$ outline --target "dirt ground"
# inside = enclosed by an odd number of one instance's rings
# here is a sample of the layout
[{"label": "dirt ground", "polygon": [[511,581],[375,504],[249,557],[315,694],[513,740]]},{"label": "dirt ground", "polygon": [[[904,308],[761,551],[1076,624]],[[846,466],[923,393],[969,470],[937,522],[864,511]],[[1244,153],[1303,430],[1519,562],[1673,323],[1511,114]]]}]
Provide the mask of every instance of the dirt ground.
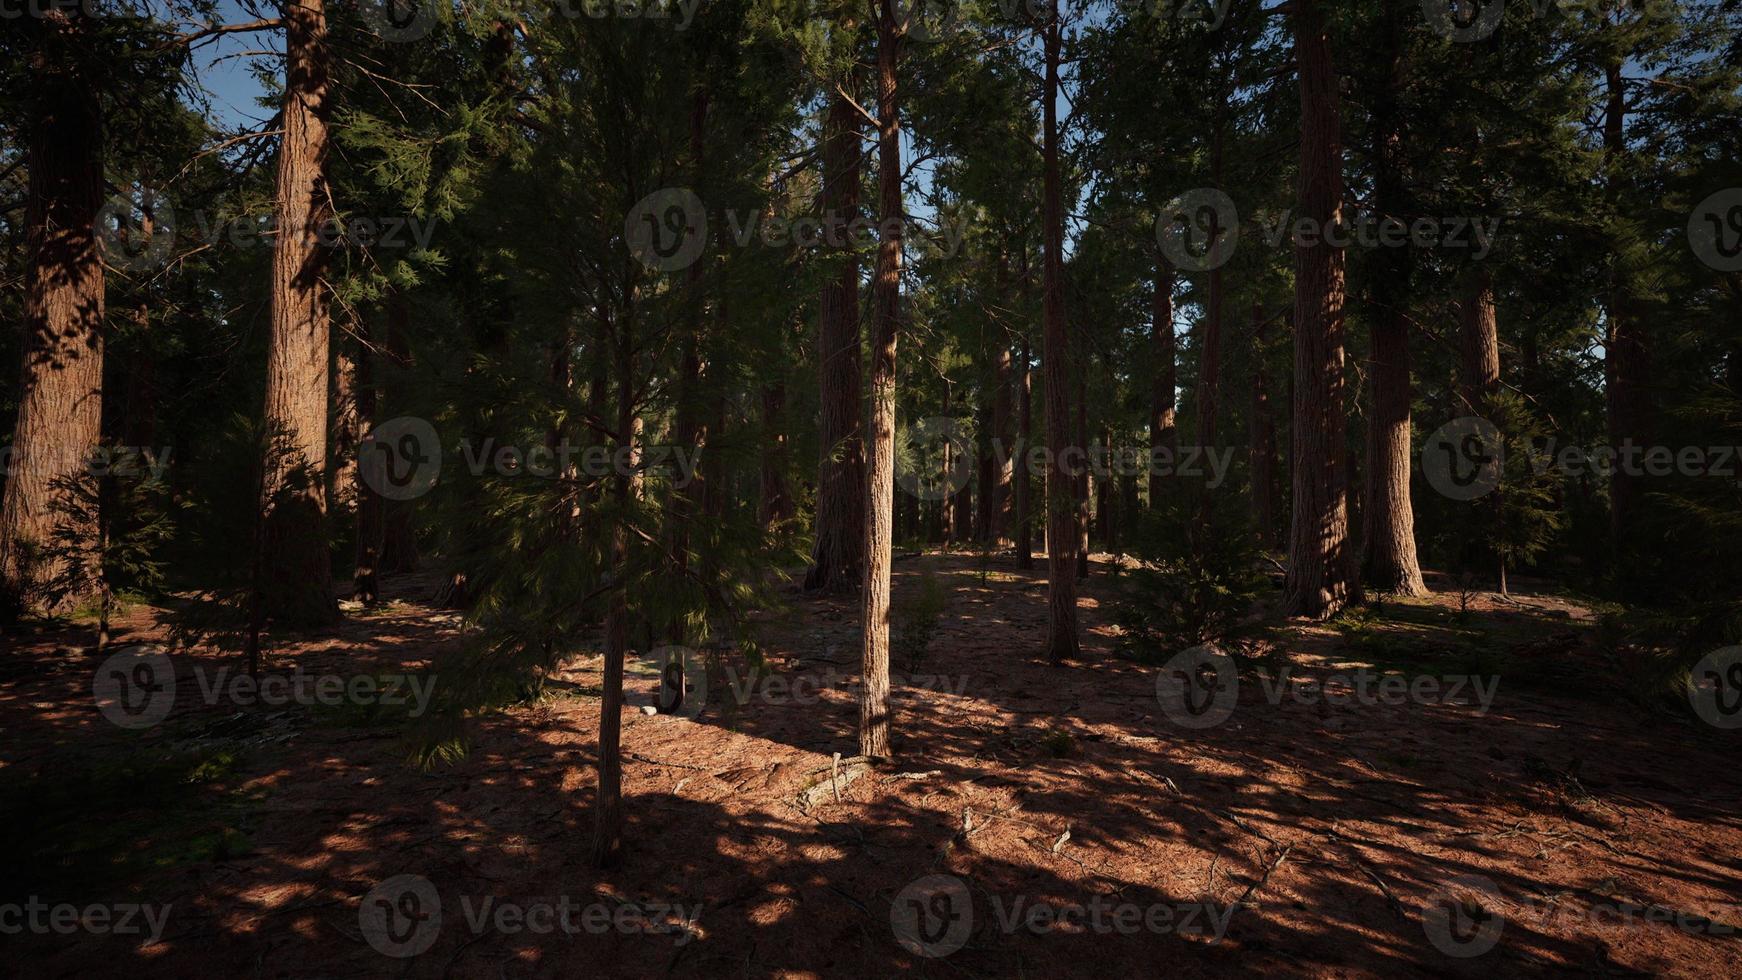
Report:
[{"label": "dirt ground", "polygon": [[[109,722],[92,693],[98,659],[72,649],[89,631],[8,636],[0,672],[0,777],[19,871],[0,904],[148,904],[163,916],[157,941],[91,926],[29,927],[29,909],[0,910],[0,970],[16,976],[868,976],[1589,975],[1742,976],[1742,793],[1737,734],[1650,712],[1622,697],[1585,608],[1540,594],[1512,601],[1442,592],[1426,603],[1386,604],[1336,626],[1291,625],[1274,659],[1243,669],[1232,714],[1213,726],[1158,697],[1158,667],[1118,657],[1105,603],[1113,586],[1104,560],[1083,586],[1084,657],[1064,668],[1043,661],[1045,569],[932,554],[896,564],[897,600],[931,570],[949,595],[939,631],[919,665],[896,663],[895,762],[872,768],[856,763],[857,603],[788,593],[789,611],[761,627],[771,675],[756,691],[735,674],[690,717],[624,712],[625,860],[612,872],[589,867],[600,657],[571,661],[536,701],[475,720],[470,755],[427,772],[407,765],[401,724],[353,707],[264,703],[205,690],[233,655],[175,651],[174,708],[161,724],[133,731]],[[387,582],[387,604],[322,635],[273,642],[268,672],[349,678],[428,670],[438,686],[461,623],[424,605],[436,582],[415,575]],[[1330,680],[1382,669],[1434,687],[1411,697],[1360,694]],[[152,609],[136,609],[121,623],[127,644],[163,640]]]}]

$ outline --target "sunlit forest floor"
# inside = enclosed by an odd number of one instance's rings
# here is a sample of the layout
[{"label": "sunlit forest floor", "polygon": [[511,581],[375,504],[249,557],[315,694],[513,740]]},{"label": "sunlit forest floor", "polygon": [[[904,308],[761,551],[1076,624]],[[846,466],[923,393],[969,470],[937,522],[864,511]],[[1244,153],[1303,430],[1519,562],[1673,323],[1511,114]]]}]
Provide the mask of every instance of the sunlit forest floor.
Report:
[{"label": "sunlit forest floor", "polygon": [[[785,680],[738,703],[728,681],[693,718],[625,711],[625,854],[621,869],[599,873],[589,863],[601,657],[573,660],[532,701],[477,720],[469,756],[426,772],[406,765],[405,722],[391,711],[204,703],[198,683],[178,683],[176,712],[144,733],[111,726],[94,706],[87,628],[14,637],[0,663],[0,746],[9,849],[4,901],[144,901],[172,906],[160,942],[98,936],[6,936],[6,973],[33,977],[113,972],[163,976],[881,976],[907,970],[930,976],[1465,975],[1742,975],[1742,781],[1729,735],[1678,721],[1641,703],[1588,608],[1527,581],[1513,600],[1441,590],[1429,601],[1372,605],[1323,627],[1291,626],[1241,681],[1239,706],[1225,723],[1196,731],[1172,723],[1156,697],[1156,666],[1118,656],[1107,604],[1113,584],[1104,555],[1083,587],[1084,658],[1064,669],[1044,663],[1045,576],[1001,558],[929,554],[895,564],[897,604],[930,568],[949,596],[937,633],[919,665],[896,662],[896,762],[876,768],[856,764],[857,601],[788,594],[789,609],[759,627],[769,673]],[[383,604],[322,635],[270,642],[269,671],[345,675],[434,669],[461,644],[459,617],[424,605],[437,581],[412,575],[387,581]],[[472,927],[465,902],[598,902],[645,921],[673,903],[700,914],[669,929],[548,935]],[[441,931],[420,957],[385,958],[360,933],[359,904],[380,881],[422,875],[442,897]],[[974,897],[971,932],[952,954],[932,960],[898,944],[890,914],[908,883],[935,873],[962,879]],[[1104,902],[1234,909],[1219,940],[1207,922],[1156,932],[1005,924],[1014,904]],[[1397,704],[1269,693],[1285,665],[1298,693],[1330,674],[1366,668],[1417,676],[1499,678],[1486,711],[1475,687]],[[1448,957],[1430,941],[1429,905],[1449,892],[1480,922],[1502,920],[1497,948],[1479,957]],[[122,643],[162,640],[155,610],[136,606],[121,622]],[[235,654],[176,652],[178,675],[235,664]]]}]

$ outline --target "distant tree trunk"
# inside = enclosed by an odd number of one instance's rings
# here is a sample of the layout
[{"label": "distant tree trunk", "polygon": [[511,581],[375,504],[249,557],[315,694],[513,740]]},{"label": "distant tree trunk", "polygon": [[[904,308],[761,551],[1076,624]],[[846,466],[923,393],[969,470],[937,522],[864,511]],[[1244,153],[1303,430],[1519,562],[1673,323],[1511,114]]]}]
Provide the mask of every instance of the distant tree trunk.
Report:
[{"label": "distant tree trunk", "polygon": [[[49,545],[56,523],[72,519],[56,512],[63,482],[78,478],[100,440],[103,392],[105,276],[94,227],[103,192],[102,126],[96,93],[78,70],[38,57],[31,66],[35,80],[27,162],[28,181],[25,217],[26,284],[21,393],[0,517],[0,576],[23,597],[62,570],[62,557],[36,563],[29,558],[31,547]],[[84,30],[84,14],[55,11],[45,15],[61,31]],[[96,541],[95,520],[84,523],[82,539]]]},{"label": "distant tree trunk", "polygon": [[890,754],[889,648],[896,387],[896,352],[900,320],[903,214],[899,108],[897,103],[898,31],[895,0],[879,0],[877,83],[879,210],[884,235],[880,243],[874,289],[874,333],[871,348],[871,414],[867,472],[862,681],[860,704],[860,754],[870,758],[887,758]]},{"label": "distant tree trunk", "polygon": [[[1217,445],[1223,323],[1223,270],[1219,264],[1208,272],[1208,292],[1204,318],[1201,323],[1200,351],[1198,371],[1196,440],[1201,450],[1209,450]],[[1220,189],[1222,165],[1222,134],[1219,121],[1212,136],[1211,157],[1212,186]],[[1222,232],[1217,215],[1212,215],[1211,242],[1219,241]]]},{"label": "distant tree trunk", "polygon": [[1477,266],[1470,274],[1465,293],[1460,302],[1461,365],[1463,397],[1470,412],[1479,415],[1486,413],[1488,399],[1499,389],[1500,365],[1495,297],[1491,277],[1486,269]]},{"label": "distant tree trunk", "polygon": [[1015,549],[1018,568],[1033,569],[1032,475],[1030,464],[1032,442],[1032,386],[1031,353],[1028,341],[1025,336],[1021,344],[1020,363],[1017,369],[1018,426],[1017,449],[1013,464],[1014,477]]},{"label": "distant tree trunk", "polygon": [[[362,479],[364,462],[359,460],[353,471],[353,491],[356,503],[356,529],[354,591],[362,592],[366,585],[377,584],[386,532],[384,500],[368,480]],[[360,439],[368,435],[379,422],[376,359],[367,320],[360,320],[355,368],[354,398],[356,431]]]},{"label": "distant tree trunk", "polygon": [[[1296,292],[1293,418],[1293,506],[1285,605],[1289,613],[1323,620],[1338,613],[1356,594],[1349,543],[1344,444],[1344,257],[1342,251],[1321,240],[1295,246]],[[1301,116],[1299,214],[1327,229],[1341,220],[1342,187],[1339,103],[1322,0],[1298,0],[1293,16],[1300,89]]]},{"label": "distant tree trunk", "polygon": [[990,543],[992,520],[992,509],[991,498],[993,493],[995,461],[994,456],[995,444],[992,428],[992,411],[989,392],[982,390],[976,414],[977,441],[976,482],[974,517],[974,541],[983,547]]},{"label": "distant tree trunk", "polygon": [[766,384],[762,393],[762,423],[765,435],[765,443],[760,474],[761,520],[767,527],[788,520],[793,516],[792,499],[787,480],[788,449],[785,425],[786,405],[786,386],[783,378]]},{"label": "distant tree trunk", "polygon": [[1162,479],[1155,463],[1163,450],[1172,450],[1176,441],[1176,349],[1177,343],[1173,327],[1173,303],[1174,271],[1164,257],[1157,256],[1152,297],[1152,332],[1155,344],[1155,369],[1151,400],[1149,439],[1151,454],[1147,467],[1150,507],[1158,507],[1162,499]]},{"label": "distant tree trunk", "polygon": [[988,545],[995,547],[1009,539],[1009,509],[1012,474],[1010,423],[1011,409],[1013,357],[1007,340],[1001,337],[995,357],[993,377],[993,402],[991,420],[992,479],[987,504],[990,514]]},{"label": "distant tree trunk", "polygon": [[[414,571],[419,561],[414,520],[414,501],[390,500],[383,507],[384,531],[378,566],[379,573],[390,574]],[[392,378],[403,379],[412,362],[408,339],[410,310],[406,296],[399,288],[391,288],[386,297],[387,328],[385,348]],[[389,389],[383,397],[391,405],[393,391]]]},{"label": "distant tree trunk", "polygon": [[[851,591],[860,584],[865,527],[865,479],[861,424],[861,388],[858,261],[850,248],[841,248],[831,257],[841,268],[821,287],[819,340],[820,446],[814,549],[804,588],[838,593]],[[842,234],[858,213],[862,162],[858,110],[846,96],[830,95],[822,149],[824,221],[834,234]]]},{"label": "distant tree trunk", "polygon": [[276,245],[272,260],[271,305],[265,418],[276,445],[269,450],[262,485],[263,528],[260,596],[266,616],[288,623],[311,625],[328,621],[335,615],[327,541],[324,487],[327,445],[329,324],[322,282],[326,256],[318,238],[330,217],[324,175],[328,60],[323,0],[289,0],[285,7],[287,67],[276,193]]},{"label": "distant tree trunk", "polygon": [[[1622,257],[1613,255],[1606,308],[1605,365],[1605,394],[1609,441],[1616,452],[1623,452],[1627,444],[1642,445],[1649,441],[1652,408],[1650,386],[1651,352],[1633,300],[1635,288]],[[1604,124],[1605,161],[1614,173],[1610,177],[1610,192],[1618,207],[1626,188],[1619,172],[1628,151],[1625,138],[1626,96],[1621,63],[1615,60],[1606,66],[1607,103]],[[1612,541],[1618,552],[1634,522],[1641,502],[1640,475],[1619,464],[1612,468],[1610,487]]]},{"label": "distant tree trunk", "polygon": [[[1406,247],[1383,250],[1381,271],[1373,283],[1374,310],[1371,318],[1372,402],[1367,435],[1367,489],[1363,513],[1363,583],[1377,592],[1409,596],[1427,594],[1417,555],[1410,485],[1412,456],[1411,386],[1407,321],[1403,310],[1409,294],[1411,255]],[[1395,92],[1403,85],[1401,62],[1401,20],[1387,7],[1387,46],[1389,75],[1376,98],[1374,112],[1375,203],[1382,220],[1401,214],[1403,151]]]},{"label": "distant tree trunk", "polygon": [[1250,463],[1253,499],[1253,514],[1261,547],[1268,549],[1276,546],[1275,490],[1277,438],[1274,411],[1269,394],[1270,380],[1265,360],[1265,337],[1269,321],[1264,315],[1262,305],[1254,304],[1252,312],[1253,323],[1252,382],[1250,421],[1252,428]]},{"label": "distant tree trunk", "polygon": [[357,450],[362,433],[359,428],[356,400],[358,355],[342,344],[334,347],[331,392],[331,447],[326,490],[330,513],[336,521],[339,515],[353,513],[356,505],[355,489],[358,469]]},{"label": "distant tree trunk", "polygon": [[1061,25],[1057,0],[1051,0],[1045,39],[1045,85],[1043,93],[1043,302],[1044,306],[1043,357],[1047,441],[1051,459],[1046,487],[1049,629],[1046,652],[1050,662],[1058,663],[1078,657],[1076,582],[1078,543],[1074,474],[1066,457],[1071,445],[1071,339],[1066,317],[1063,276],[1063,211],[1056,101],[1059,84]]}]

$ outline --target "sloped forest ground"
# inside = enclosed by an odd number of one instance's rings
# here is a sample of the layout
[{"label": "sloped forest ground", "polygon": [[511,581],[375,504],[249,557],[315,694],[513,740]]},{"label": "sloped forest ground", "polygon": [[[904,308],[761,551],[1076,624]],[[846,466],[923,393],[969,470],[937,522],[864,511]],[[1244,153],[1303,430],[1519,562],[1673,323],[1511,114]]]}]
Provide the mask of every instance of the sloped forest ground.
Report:
[{"label": "sloped forest ground", "polygon": [[[470,755],[427,772],[407,765],[399,714],[344,705],[243,703],[204,692],[234,654],[176,650],[175,709],[162,724],[136,732],[109,723],[95,704],[88,628],[12,636],[0,665],[0,770],[12,872],[0,902],[167,904],[157,942],[84,928],[15,931],[0,947],[6,974],[176,976],[1073,976],[1742,975],[1742,787],[1737,738],[1636,705],[1588,609],[1527,586],[1517,602],[1442,591],[1426,602],[1372,606],[1329,626],[1288,626],[1277,653],[1243,672],[1232,716],[1202,729],[1177,724],[1157,697],[1157,668],[1116,655],[1107,562],[1083,584],[1084,658],[1064,669],[1043,662],[1045,573],[999,559],[930,554],[896,563],[897,603],[931,570],[948,596],[938,631],[918,665],[896,662],[896,762],[872,769],[856,763],[857,601],[788,594],[789,610],[760,628],[771,683],[729,675],[693,718],[624,711],[625,856],[617,871],[589,867],[601,657],[576,658],[525,704],[475,720]],[[353,676],[441,670],[461,639],[458,617],[426,606],[436,581],[412,575],[387,582],[385,603],[322,635],[272,639],[268,673]],[[1362,669],[1441,679],[1435,696],[1364,699],[1330,681]],[[120,623],[121,643],[163,642],[156,611],[137,607]]]}]

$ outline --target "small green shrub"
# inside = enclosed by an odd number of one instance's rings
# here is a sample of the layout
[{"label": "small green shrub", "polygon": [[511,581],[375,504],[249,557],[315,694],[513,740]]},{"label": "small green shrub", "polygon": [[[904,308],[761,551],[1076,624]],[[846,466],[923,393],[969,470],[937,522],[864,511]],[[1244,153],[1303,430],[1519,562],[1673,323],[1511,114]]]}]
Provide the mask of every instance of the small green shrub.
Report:
[{"label": "small green shrub", "polygon": [[947,605],[948,598],[940,579],[934,572],[928,570],[922,573],[917,588],[908,592],[895,602],[892,618],[895,626],[893,641],[894,651],[910,674],[918,670],[937,631],[940,619]]},{"label": "small green shrub", "polygon": [[1230,495],[1211,495],[1208,507],[1196,507],[1190,500],[1173,500],[1139,517],[1130,537],[1130,554],[1138,562],[1124,582],[1123,591],[1114,608],[1114,618],[1121,631],[1120,647],[1141,660],[1196,645],[1230,640],[1249,632],[1248,614],[1269,583],[1259,566],[1260,551],[1243,504]]}]

